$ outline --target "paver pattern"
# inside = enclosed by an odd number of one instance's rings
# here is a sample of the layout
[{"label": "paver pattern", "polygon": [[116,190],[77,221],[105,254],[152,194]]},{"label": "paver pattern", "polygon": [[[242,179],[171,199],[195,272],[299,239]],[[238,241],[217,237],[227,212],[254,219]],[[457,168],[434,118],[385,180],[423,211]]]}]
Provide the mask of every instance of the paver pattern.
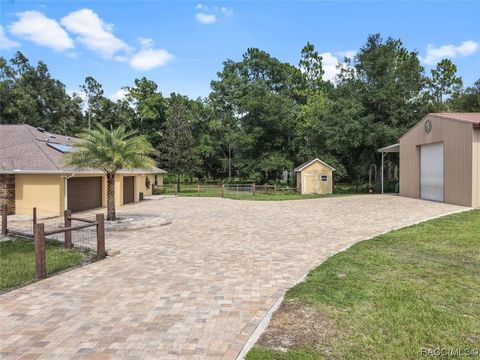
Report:
[{"label": "paver pattern", "polygon": [[0,295],[0,357],[30,359],[173,359],[181,358],[206,359],[234,359],[258,324],[278,298],[311,268],[332,254],[358,241],[398,227],[463,209],[457,206],[392,196],[366,195],[310,200],[273,202],[239,201],[217,198],[181,198],[155,199],[124,207],[121,211],[153,214],[173,219],[172,225],[130,232],[116,232],[107,237],[107,247],[121,249],[121,254],[7,293]]}]

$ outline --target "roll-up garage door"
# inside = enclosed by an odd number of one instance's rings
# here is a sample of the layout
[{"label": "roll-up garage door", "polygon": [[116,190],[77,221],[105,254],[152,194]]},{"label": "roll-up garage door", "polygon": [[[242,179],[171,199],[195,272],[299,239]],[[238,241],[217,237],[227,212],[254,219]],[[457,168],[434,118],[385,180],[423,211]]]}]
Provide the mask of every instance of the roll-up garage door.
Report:
[{"label": "roll-up garage door", "polygon": [[421,145],[420,155],[421,159],[420,164],[420,190],[421,198],[438,201],[444,201],[444,154],[443,143],[439,143],[437,144]]},{"label": "roll-up garage door", "polygon": [[123,204],[133,203],[134,201],[134,176],[127,176],[123,177]]},{"label": "roll-up garage door", "polygon": [[67,207],[73,212],[77,212],[102,207],[102,177],[74,177],[67,180]]}]

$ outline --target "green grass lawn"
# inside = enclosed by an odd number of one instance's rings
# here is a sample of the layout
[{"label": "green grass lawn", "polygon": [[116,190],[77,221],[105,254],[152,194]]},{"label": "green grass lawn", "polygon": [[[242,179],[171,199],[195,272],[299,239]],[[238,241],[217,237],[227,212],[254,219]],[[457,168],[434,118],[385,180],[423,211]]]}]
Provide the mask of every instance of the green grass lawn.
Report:
[{"label": "green grass lawn", "polygon": [[[36,279],[35,270],[35,259],[33,242],[21,239],[0,241],[0,290],[4,290],[31,282]],[[46,252],[47,275],[78,265],[91,260],[93,255],[83,251],[75,250],[65,250],[60,243],[52,242],[47,242],[45,246]]]},{"label": "green grass lawn", "polygon": [[[265,194],[262,190],[257,190],[254,196],[250,192],[243,194],[230,191],[226,191],[224,198],[227,198],[237,200],[269,201],[294,200],[311,199],[351,195],[351,192],[346,192],[330,194],[311,194],[303,195],[296,193],[279,191],[275,194],[271,191]],[[196,186],[191,186],[185,185],[180,187],[180,191],[177,196],[186,197],[221,197],[221,188],[204,189],[198,190]],[[172,189],[168,189],[167,194],[173,194],[173,187]]]},{"label": "green grass lawn", "polygon": [[355,245],[349,249],[330,258],[310,273],[306,280],[288,291],[284,302],[274,315],[268,329],[247,356],[248,360],[269,359],[421,359],[421,349],[450,348],[480,348],[480,211],[476,210],[444,217],[395,231]]}]

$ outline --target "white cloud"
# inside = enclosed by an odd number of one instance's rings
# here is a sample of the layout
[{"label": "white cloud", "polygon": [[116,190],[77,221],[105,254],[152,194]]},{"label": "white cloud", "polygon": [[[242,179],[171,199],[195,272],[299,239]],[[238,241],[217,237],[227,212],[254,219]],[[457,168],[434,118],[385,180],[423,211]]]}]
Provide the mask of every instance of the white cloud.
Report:
[{"label": "white cloud", "polygon": [[220,9],[221,13],[225,16],[229,16],[233,15],[233,10],[230,9],[225,7],[221,7]]},{"label": "white cloud", "polygon": [[114,58],[117,53],[120,52],[128,53],[132,50],[124,41],[113,35],[113,26],[104,22],[95,12],[90,9],[82,9],[77,11],[72,12],[61,19],[61,24],[69,31],[78,35],[77,40],[88,48],[96,52],[105,58]]},{"label": "white cloud", "polygon": [[217,19],[216,15],[212,14],[208,14],[201,12],[195,15],[197,21],[203,24],[211,24],[216,22],[217,20]]},{"label": "white cloud", "polygon": [[18,47],[21,45],[19,43],[9,39],[6,35],[4,31],[4,29],[2,25],[0,25],[0,49],[6,49]]},{"label": "white cloud", "polygon": [[109,96],[110,100],[115,101],[121,100],[125,98],[128,92],[126,89],[122,88],[120,89],[111,95]]},{"label": "white cloud", "polygon": [[421,58],[422,62],[428,65],[432,65],[436,64],[440,60],[446,58],[454,58],[462,56],[468,56],[474,53],[478,50],[479,45],[477,42],[470,40],[462,42],[459,46],[451,45],[444,45],[437,48],[432,44],[428,45],[425,57]]},{"label": "white cloud", "polygon": [[228,17],[233,15],[233,10],[229,8],[225,7],[214,6],[213,8],[207,6],[201,3],[199,3],[195,8],[197,11],[195,17],[197,21],[203,24],[213,24],[219,20],[219,16]]},{"label": "white cloud", "polygon": [[39,45],[51,48],[57,51],[61,51],[74,48],[74,43],[65,30],[53,19],[49,18],[37,11],[27,11],[16,14],[19,16],[19,20],[9,25],[9,31],[15,35],[33,42]]},{"label": "white cloud", "polygon": [[153,40],[146,38],[140,38],[139,40],[143,48],[137,52],[130,58],[129,63],[132,68],[136,70],[145,71],[151,70],[157,67],[162,66],[172,60],[174,56],[165,49],[155,49],[153,46]]},{"label": "white cloud", "polygon": [[324,52],[326,53],[321,53],[320,56],[322,56],[322,66],[325,73],[324,72],[323,78],[324,80],[328,80],[334,82],[336,76],[339,72],[340,71],[336,68],[339,64],[339,59],[329,52]]}]

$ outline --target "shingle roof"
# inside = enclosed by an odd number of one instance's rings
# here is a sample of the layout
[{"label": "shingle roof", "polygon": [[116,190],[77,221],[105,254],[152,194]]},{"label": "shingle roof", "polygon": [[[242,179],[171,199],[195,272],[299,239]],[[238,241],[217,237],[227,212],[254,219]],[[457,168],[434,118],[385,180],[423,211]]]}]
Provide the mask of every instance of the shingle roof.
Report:
[{"label": "shingle roof", "polygon": [[[23,124],[18,125],[0,125],[0,173],[9,173],[13,172],[30,173],[60,173],[71,172],[75,169],[65,165],[62,152],[54,149],[47,144],[60,144],[71,145],[80,140],[79,139],[42,131],[29,125]],[[158,168],[154,168],[148,173],[164,173],[165,171]],[[146,172],[139,170],[123,171],[121,172]],[[100,170],[93,169],[85,172],[100,172]],[[75,172],[83,172],[81,171],[75,170]]]}]

